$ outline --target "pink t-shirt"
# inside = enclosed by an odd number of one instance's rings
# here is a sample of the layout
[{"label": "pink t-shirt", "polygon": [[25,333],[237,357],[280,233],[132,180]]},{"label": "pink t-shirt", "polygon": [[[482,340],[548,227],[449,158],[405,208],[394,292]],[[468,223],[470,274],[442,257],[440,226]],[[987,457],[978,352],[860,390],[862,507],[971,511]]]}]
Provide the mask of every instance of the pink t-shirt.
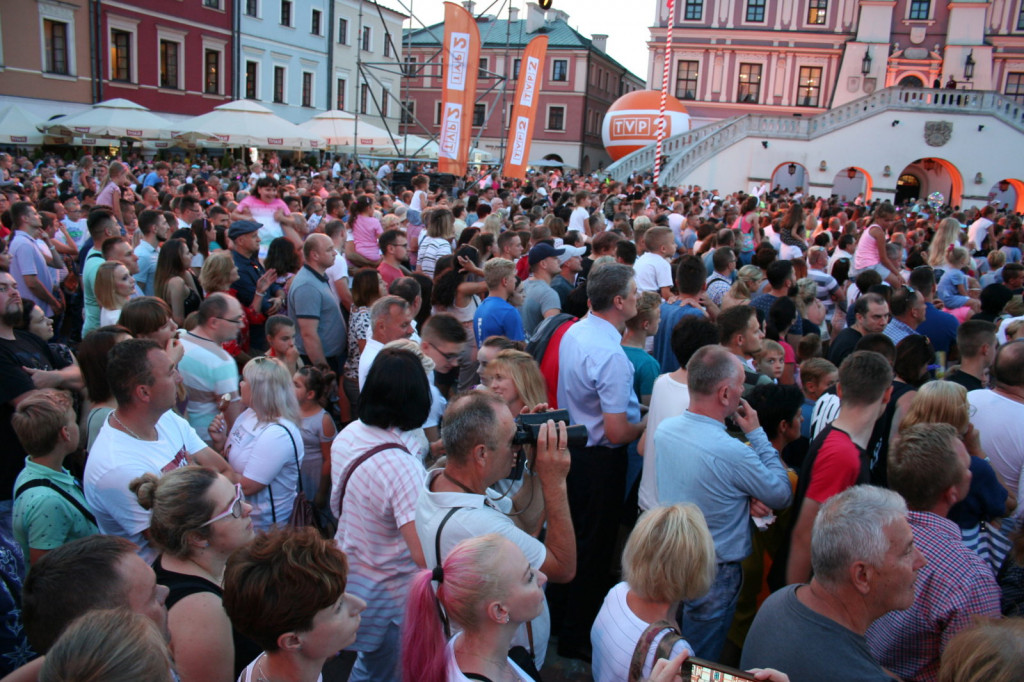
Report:
[{"label": "pink t-shirt", "polygon": [[870,227],[861,234],[861,235],[853,257],[853,266],[854,270],[859,271],[869,268],[880,263],[879,250],[879,246],[875,238],[870,234]]},{"label": "pink t-shirt", "polygon": [[274,217],[277,211],[281,210],[286,215],[290,215],[290,211],[286,203],[279,198],[270,203],[265,203],[253,194],[246,197],[239,202],[239,209],[248,208],[253,220],[263,225],[259,231],[261,245],[260,250],[260,257],[264,258],[270,243],[277,238],[283,236],[283,229],[280,223]]},{"label": "pink t-shirt", "polygon": [[378,240],[383,232],[382,226],[379,220],[372,216],[358,215],[355,220],[352,230],[352,237],[356,252],[360,255],[371,260],[379,260],[381,256]]}]

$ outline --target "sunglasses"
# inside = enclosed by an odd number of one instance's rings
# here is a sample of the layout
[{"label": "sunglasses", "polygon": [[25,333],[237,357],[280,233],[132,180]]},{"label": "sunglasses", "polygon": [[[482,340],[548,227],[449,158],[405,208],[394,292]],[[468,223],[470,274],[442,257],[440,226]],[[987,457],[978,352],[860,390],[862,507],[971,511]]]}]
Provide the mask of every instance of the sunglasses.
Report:
[{"label": "sunglasses", "polygon": [[242,506],[243,500],[243,496],[241,484],[235,484],[236,494],[231,504],[227,510],[215,516],[200,526],[200,528],[205,527],[229,516],[236,518],[241,518],[243,511]]}]

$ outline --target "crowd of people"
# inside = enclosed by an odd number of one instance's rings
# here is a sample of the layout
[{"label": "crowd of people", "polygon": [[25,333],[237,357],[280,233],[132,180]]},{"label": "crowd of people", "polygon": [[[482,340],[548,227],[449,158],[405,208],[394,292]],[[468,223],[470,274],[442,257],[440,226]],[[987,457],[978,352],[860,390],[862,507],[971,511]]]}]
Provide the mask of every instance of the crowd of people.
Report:
[{"label": "crowd of people", "polygon": [[0,464],[0,671],[10,680],[318,681],[328,660],[347,650],[353,681],[543,680],[555,652],[602,682],[679,679],[691,658],[761,680],[1013,680],[1024,663],[1024,527],[1018,502],[1024,487],[1024,273],[1021,216],[982,208],[807,197],[777,187],[727,193],[699,187],[659,188],[641,176],[624,183],[555,170],[510,182],[487,170],[450,181],[421,167],[364,166],[339,159],[287,166],[274,155],[248,166],[230,160],[27,160],[0,153],[0,436],[8,449]]}]

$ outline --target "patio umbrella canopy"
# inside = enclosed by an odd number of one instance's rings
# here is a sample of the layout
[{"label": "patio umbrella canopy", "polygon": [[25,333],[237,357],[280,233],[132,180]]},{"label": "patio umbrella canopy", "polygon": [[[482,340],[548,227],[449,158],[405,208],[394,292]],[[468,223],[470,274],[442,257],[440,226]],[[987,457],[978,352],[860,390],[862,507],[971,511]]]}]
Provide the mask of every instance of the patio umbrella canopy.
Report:
[{"label": "patio umbrella canopy", "polygon": [[46,136],[36,126],[41,123],[40,117],[32,114],[17,105],[12,104],[0,113],[0,144],[42,145]]},{"label": "patio umbrella canopy", "polygon": [[336,148],[340,151],[350,151],[356,148],[366,148],[385,147],[390,145],[391,135],[385,130],[368,122],[361,118],[356,126],[356,116],[340,110],[331,110],[315,116],[298,126],[310,134],[323,139],[329,148]]},{"label": "patio umbrella canopy", "polygon": [[142,140],[169,139],[172,135],[172,124],[165,119],[151,112],[147,108],[125,99],[112,99],[93,105],[89,110],[76,114],[53,119],[39,124],[39,130],[51,135],[68,136],[79,136]]},{"label": "patio umbrella canopy", "polygon": [[247,100],[238,100],[215,107],[213,111],[190,119],[182,123],[176,137],[195,142],[213,141],[226,146],[240,146],[279,149],[320,149],[323,145],[322,138],[276,115],[265,107]]}]

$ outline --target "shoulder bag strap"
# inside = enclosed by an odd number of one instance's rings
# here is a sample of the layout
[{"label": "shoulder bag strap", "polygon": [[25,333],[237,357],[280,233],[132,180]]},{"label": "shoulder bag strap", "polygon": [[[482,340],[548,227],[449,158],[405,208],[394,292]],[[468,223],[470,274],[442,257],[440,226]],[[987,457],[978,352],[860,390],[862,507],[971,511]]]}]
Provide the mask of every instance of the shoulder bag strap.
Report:
[{"label": "shoulder bag strap", "polygon": [[66,491],[48,479],[35,479],[25,483],[16,490],[14,497],[16,499],[26,490],[37,487],[46,487],[58,493],[74,506],[83,516],[85,519],[94,525],[98,525],[94,516],[83,504],[72,496]]},{"label": "shoulder bag strap", "polygon": [[628,682],[639,682],[643,677],[642,672],[647,655],[652,643],[657,635],[666,629],[671,629],[674,633],[675,629],[672,624],[665,620],[661,620],[649,625],[644,631],[638,640],[634,650],[629,669],[628,678]]},{"label": "shoulder bag strap", "polygon": [[406,446],[397,442],[387,442],[374,447],[364,453],[357,458],[348,469],[341,482],[338,506],[336,517],[340,520],[346,491],[350,479],[357,468],[362,464],[373,456],[384,450],[393,449],[399,449],[407,453],[411,454]]},{"label": "shoulder bag strap", "polygon": [[278,423],[277,425],[284,429],[292,443],[293,447],[293,455],[297,470],[298,488],[298,493],[303,493],[301,473],[301,466],[298,460],[297,453],[297,445],[295,440],[289,429],[282,424]]}]

